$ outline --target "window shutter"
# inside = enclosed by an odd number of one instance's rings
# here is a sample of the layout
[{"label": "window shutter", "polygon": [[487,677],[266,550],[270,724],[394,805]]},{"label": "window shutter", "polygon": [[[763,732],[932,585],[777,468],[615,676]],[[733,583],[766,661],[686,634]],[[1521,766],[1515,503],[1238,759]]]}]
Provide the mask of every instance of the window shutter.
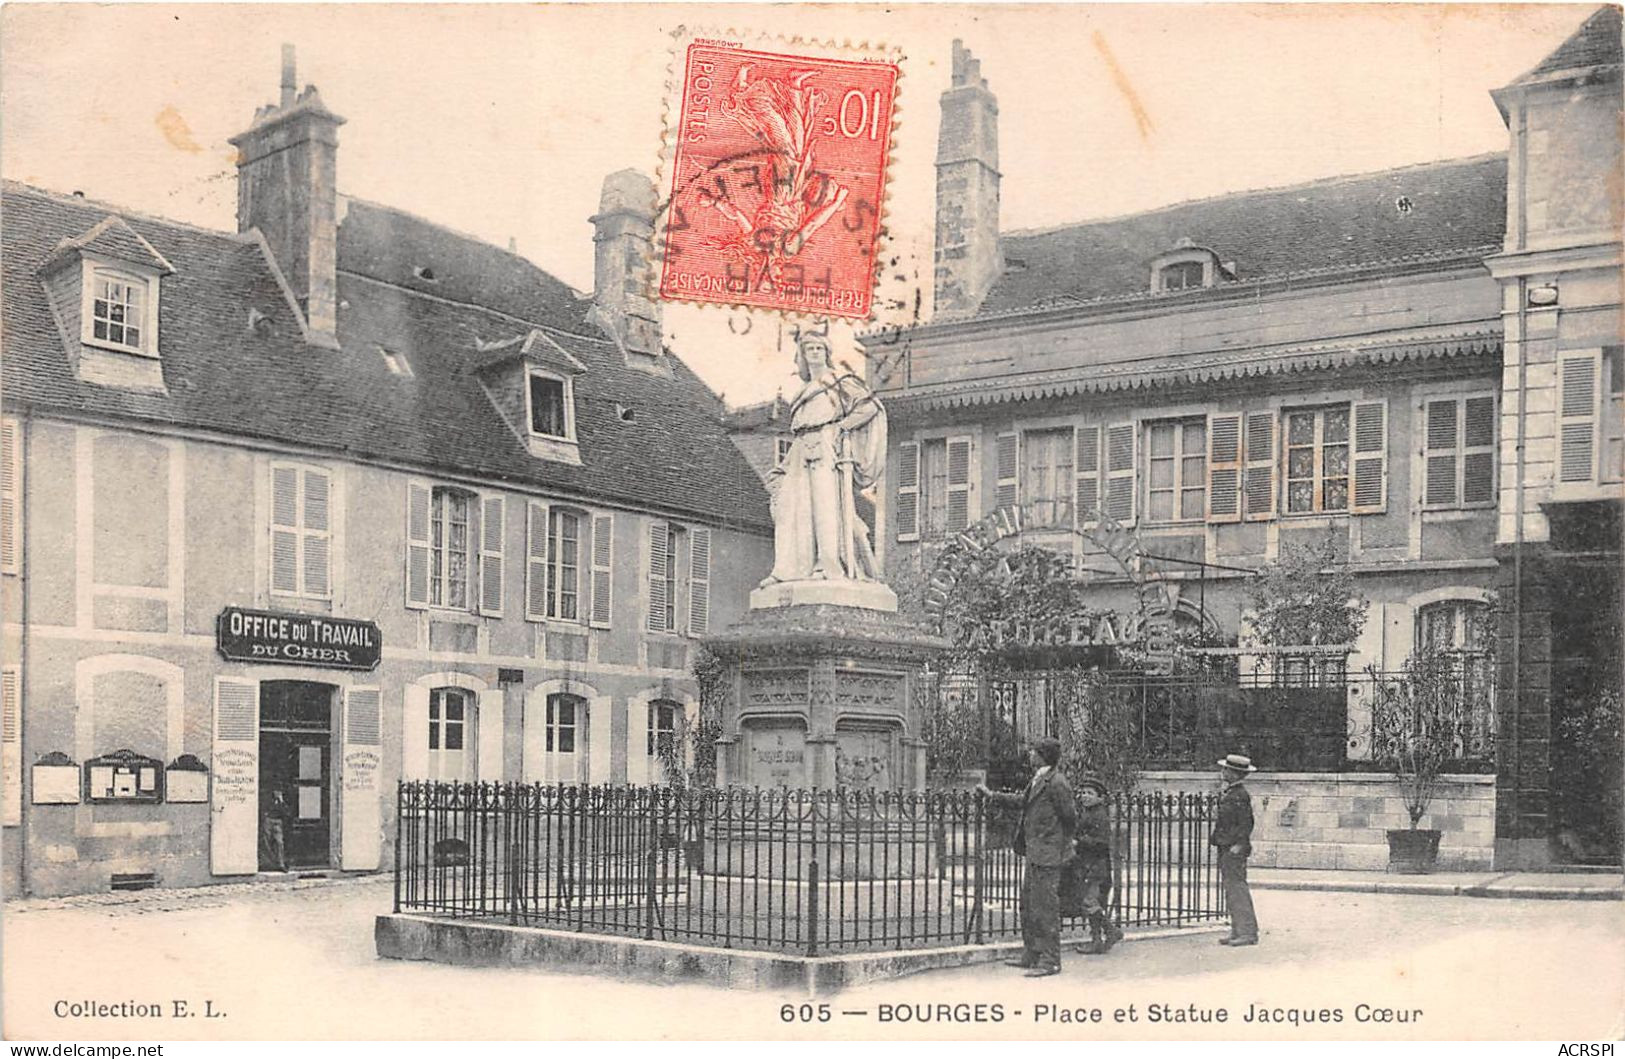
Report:
[{"label": "window shutter", "polygon": [[302,563],[302,591],[306,596],[326,597],[331,594],[331,514],[332,477],[328,472],[314,469],[304,469],[303,474]]},{"label": "window shutter", "polygon": [[1019,501],[1019,436],[1014,433],[999,434],[996,439],[996,469],[997,479],[995,503],[996,508],[1016,505]]},{"label": "window shutter", "polygon": [[1495,469],[1497,454],[1495,446],[1496,426],[1496,403],[1493,395],[1466,398],[1464,402],[1463,437],[1462,500],[1464,504],[1492,504],[1495,499]]},{"label": "window shutter", "polygon": [[697,526],[689,534],[690,581],[689,588],[689,635],[702,636],[708,631],[709,609],[709,583],[711,564],[711,529]]},{"label": "window shutter", "polygon": [[970,524],[970,491],[971,487],[970,464],[971,439],[967,437],[948,438],[946,445],[947,461],[947,532],[954,533],[964,529]]},{"label": "window shutter", "polygon": [[1207,517],[1209,522],[1235,522],[1241,519],[1242,450],[1241,446],[1242,418],[1240,414],[1214,415],[1209,418],[1208,441],[1208,484]]},{"label": "window shutter", "polygon": [[430,688],[418,685],[408,685],[404,688],[402,723],[402,754],[401,779],[409,781],[430,778],[430,770],[428,740]]},{"label": "window shutter", "polygon": [[11,573],[19,572],[21,565],[22,526],[21,521],[21,489],[22,473],[20,428],[17,419],[0,420],[0,571]]},{"label": "window shutter", "polygon": [[612,587],[613,515],[598,515],[592,517],[591,563],[592,568],[590,624],[594,627],[607,628],[611,627],[612,609]]},{"label": "window shutter", "polygon": [[299,515],[299,471],[296,467],[278,464],[272,466],[271,527],[271,592],[281,594],[295,594],[299,592],[298,557],[300,532]]},{"label": "window shutter", "polygon": [[1387,441],[1386,400],[1353,403],[1352,512],[1358,514],[1377,513],[1386,509],[1386,447]]},{"label": "window shutter", "polygon": [[660,632],[669,631],[665,613],[667,602],[667,556],[669,528],[664,521],[651,522],[648,542],[649,570],[647,629]]},{"label": "window shutter", "polygon": [[1245,517],[1250,520],[1273,518],[1275,510],[1276,413],[1272,411],[1248,412],[1245,417],[1245,460],[1243,484],[1243,505]]},{"label": "window shutter", "polygon": [[899,541],[918,541],[920,446],[917,442],[906,442],[899,445],[898,484],[896,496],[896,536]]},{"label": "window shutter", "polygon": [[1135,426],[1131,423],[1109,425],[1106,430],[1106,452],[1107,466],[1104,511],[1113,519],[1122,523],[1133,523],[1135,516]]},{"label": "window shutter", "polygon": [[1589,482],[1595,479],[1595,446],[1597,418],[1597,375],[1599,358],[1595,353],[1576,356],[1565,356],[1561,358],[1559,412],[1559,482]]},{"label": "window shutter", "polygon": [[377,686],[351,686],[344,691],[344,738],[342,758],[344,809],[341,820],[340,848],[341,866],[347,870],[376,870],[379,866],[381,847],[379,776],[381,760],[381,692]]},{"label": "window shutter", "polygon": [[257,681],[216,676],[211,791],[211,814],[209,824],[212,874],[219,875],[252,874],[258,869],[259,783],[259,685]]},{"label": "window shutter", "polygon": [[503,543],[505,523],[505,498],[487,495],[481,497],[481,514],[479,562],[480,597],[479,610],[483,616],[502,617],[504,599],[503,572]]},{"label": "window shutter", "polygon": [[1075,507],[1075,517],[1077,525],[1093,522],[1099,517],[1101,493],[1100,458],[1100,426],[1093,424],[1074,427]]},{"label": "window shutter", "polygon": [[0,779],[3,783],[3,802],[0,806],[0,824],[12,827],[21,823],[22,791],[21,712],[20,672],[15,666],[0,670]]},{"label": "window shutter", "polygon": [[1458,403],[1455,398],[1426,401],[1425,422],[1425,467],[1424,504],[1430,507],[1451,507],[1457,504],[1457,463],[1459,434]]},{"label": "window shutter", "polygon": [[528,621],[545,621],[547,596],[547,563],[548,509],[545,504],[534,501],[527,501],[525,616]]},{"label": "window shutter", "polygon": [[407,510],[406,605],[411,608],[423,609],[428,607],[430,556],[430,519],[431,491],[428,486],[417,482],[409,482],[407,488]]}]

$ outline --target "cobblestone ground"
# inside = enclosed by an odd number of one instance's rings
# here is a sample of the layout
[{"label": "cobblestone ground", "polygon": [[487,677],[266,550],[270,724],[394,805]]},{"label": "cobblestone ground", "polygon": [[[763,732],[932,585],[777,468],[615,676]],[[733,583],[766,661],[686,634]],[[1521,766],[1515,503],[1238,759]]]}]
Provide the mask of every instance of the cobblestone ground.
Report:
[{"label": "cobblestone ground", "polygon": [[[783,1022],[784,1005],[807,999],[795,993],[733,992],[707,984],[665,984],[538,971],[463,967],[379,960],[372,945],[373,916],[390,908],[390,879],[274,881],[190,891],[113,894],[20,902],[4,905],[5,1032],[10,1039],[545,1039],[683,1037],[718,1038],[1172,1038],[1187,1035],[1241,1039],[1368,1038],[1613,1039],[1625,1031],[1625,917],[1619,902],[1498,900],[1427,896],[1263,891],[1256,895],[1266,934],[1257,949],[1219,949],[1211,933],[1127,943],[1104,959],[1069,955],[1062,976],[1034,981],[998,965],[934,972],[855,989],[832,997],[829,1023]],[[1345,1021],[1242,1021],[1249,1007],[1302,1012],[1339,1008]],[[98,1020],[73,1016],[74,1005],[128,1003],[156,1009],[156,1013]],[[1422,1012],[1410,1022],[1356,1022],[1361,1003],[1373,1011]],[[1104,1023],[1060,1021],[1062,1011],[1100,1010]],[[972,1022],[977,1004],[1000,1006],[1001,1022]],[[1133,1004],[1139,1017],[1135,1023],[1113,1023],[1113,1012]],[[1222,1006],[1226,1023],[1199,1020]],[[1164,1020],[1151,1022],[1151,1004],[1164,1005]],[[186,1003],[187,1015],[174,1017],[175,1000]]]}]

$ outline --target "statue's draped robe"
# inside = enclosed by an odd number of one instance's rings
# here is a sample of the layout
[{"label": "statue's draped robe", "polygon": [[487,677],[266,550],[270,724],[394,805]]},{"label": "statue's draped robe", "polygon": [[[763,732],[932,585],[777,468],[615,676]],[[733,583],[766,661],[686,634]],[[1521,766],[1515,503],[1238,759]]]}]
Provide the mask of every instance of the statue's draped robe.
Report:
[{"label": "statue's draped robe", "polygon": [[[777,473],[772,506],[775,529],[775,563],[770,580],[789,581],[817,578],[876,579],[879,575],[868,540],[868,527],[856,516],[855,494],[878,485],[883,477],[887,442],[885,413],[866,386],[855,375],[826,372],[806,383],[791,404],[792,445]],[[873,406],[874,415],[860,427],[843,433],[837,424],[866,403]]]}]

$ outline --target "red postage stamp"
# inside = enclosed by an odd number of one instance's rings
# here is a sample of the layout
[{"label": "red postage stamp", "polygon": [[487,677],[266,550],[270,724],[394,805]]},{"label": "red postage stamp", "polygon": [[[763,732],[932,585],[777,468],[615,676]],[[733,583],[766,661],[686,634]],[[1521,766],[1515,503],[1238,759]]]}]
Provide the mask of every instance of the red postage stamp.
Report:
[{"label": "red postage stamp", "polygon": [[667,299],[755,306],[801,313],[867,318],[871,310],[898,73],[896,62],[852,60],[756,51],[722,41],[698,41],[686,48],[680,112],[674,122],[675,141],[660,292]]}]

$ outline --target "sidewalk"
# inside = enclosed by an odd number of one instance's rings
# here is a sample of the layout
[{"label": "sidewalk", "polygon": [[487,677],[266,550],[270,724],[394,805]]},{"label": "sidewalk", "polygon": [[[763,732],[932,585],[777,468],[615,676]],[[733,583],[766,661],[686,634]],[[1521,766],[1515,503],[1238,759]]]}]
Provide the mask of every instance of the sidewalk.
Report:
[{"label": "sidewalk", "polygon": [[1270,868],[1254,868],[1249,871],[1249,882],[1254,889],[1508,898],[1576,900],[1625,900],[1625,881],[1619,872],[1440,872],[1424,875],[1391,874],[1374,871]]}]

